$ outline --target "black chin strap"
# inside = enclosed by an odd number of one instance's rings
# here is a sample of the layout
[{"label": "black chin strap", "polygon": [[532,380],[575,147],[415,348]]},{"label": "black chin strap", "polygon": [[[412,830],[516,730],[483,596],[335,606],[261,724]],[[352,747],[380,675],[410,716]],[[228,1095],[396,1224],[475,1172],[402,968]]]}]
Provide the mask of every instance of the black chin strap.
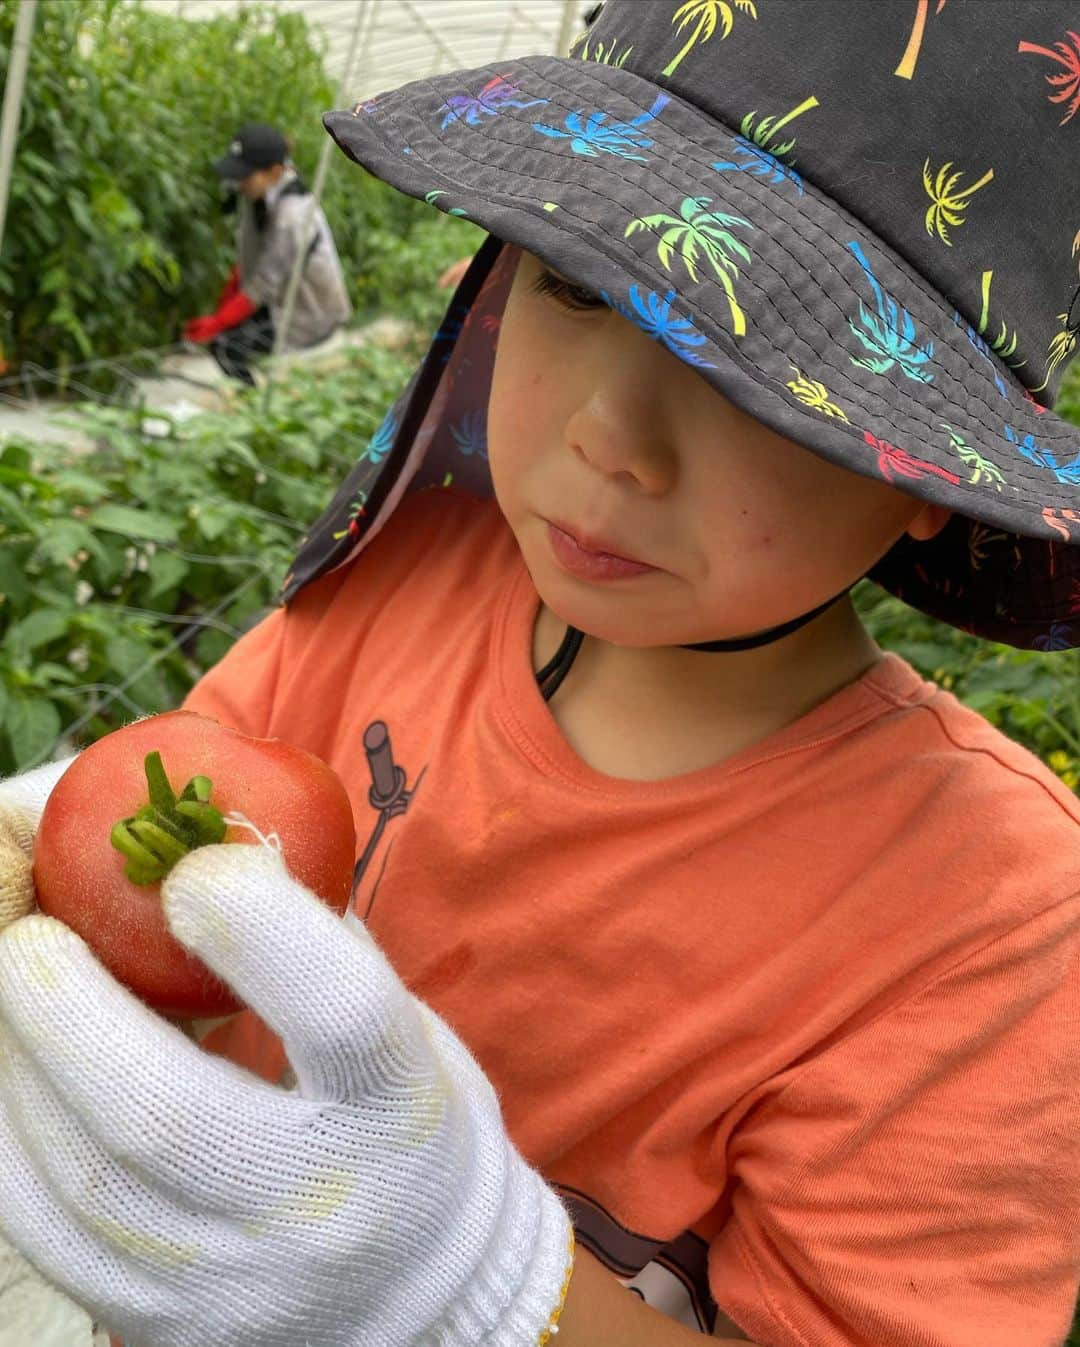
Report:
[{"label": "black chin strap", "polygon": [[[806,613],[772,628],[744,637],[685,645],[679,648],[710,652],[736,652],[757,648],[777,641],[804,626],[819,616],[850,591],[846,589]],[[560,645],[552,657],[535,675],[538,686],[545,701],[550,701],[569,672],[580,649],[584,635],[579,629],[568,626]]]},{"label": "black chin strap", "polygon": [[757,648],[774,642],[803,627],[823,613],[850,591],[845,589],[808,612],[787,622],[747,637],[699,643],[679,647],[694,650],[720,652],[733,652]]},{"label": "black chin strap", "polygon": [[552,657],[535,675],[538,686],[545,701],[549,701],[567,675],[579,650],[583,640],[583,632],[569,625],[558,648]]}]

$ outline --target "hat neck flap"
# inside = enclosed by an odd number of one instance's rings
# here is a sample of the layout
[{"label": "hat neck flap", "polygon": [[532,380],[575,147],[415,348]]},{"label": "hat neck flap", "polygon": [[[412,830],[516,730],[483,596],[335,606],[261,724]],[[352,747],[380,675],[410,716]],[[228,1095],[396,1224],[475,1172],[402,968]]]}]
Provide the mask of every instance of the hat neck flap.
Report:
[{"label": "hat neck flap", "polygon": [[514,253],[490,235],[477,253],[458,288],[420,366],[389,411],[325,511],[306,535],[281,590],[282,601],[288,603],[303,586],[357,557],[380,530],[406,493],[431,486],[456,487],[482,498],[494,494],[487,459],[487,409],[499,326],[514,272]]}]

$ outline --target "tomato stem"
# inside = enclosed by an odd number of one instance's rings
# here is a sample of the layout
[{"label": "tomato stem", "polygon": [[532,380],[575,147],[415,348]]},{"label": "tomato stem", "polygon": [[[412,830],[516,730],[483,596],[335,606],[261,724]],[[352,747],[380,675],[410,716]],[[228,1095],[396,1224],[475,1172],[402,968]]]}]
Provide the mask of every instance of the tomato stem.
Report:
[{"label": "tomato stem", "polygon": [[160,753],[154,750],[144,760],[149,800],[132,815],[115,823],[110,832],[110,843],[126,857],[125,875],[136,885],[147,886],[160,882],[176,862],[190,851],[223,840],[227,829],[223,815],[210,801],[213,786],[210,778],[200,775],[192,778],[177,798],[168,779]]},{"label": "tomato stem", "polygon": [[148,754],[143,762],[149,789],[150,802],[166,815],[175,807],[176,799],[165,772],[160,752],[155,751]]}]

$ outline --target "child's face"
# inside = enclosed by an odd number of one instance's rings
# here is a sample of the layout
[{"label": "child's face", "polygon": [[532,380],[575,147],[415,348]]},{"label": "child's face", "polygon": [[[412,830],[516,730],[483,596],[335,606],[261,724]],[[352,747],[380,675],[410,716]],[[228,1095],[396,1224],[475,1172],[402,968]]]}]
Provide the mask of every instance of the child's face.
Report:
[{"label": "child's face", "polygon": [[[740,636],[798,617],[855,582],[905,532],[929,538],[946,523],[948,511],[922,503],[879,481],[836,467],[746,415],[709,386],[702,377],[627,320],[549,272],[533,255],[522,253],[503,319],[489,406],[488,447],[496,494],[544,603],[564,621],[605,640],[628,646],[674,645]],[[624,566],[595,554],[612,553],[647,567]]]},{"label": "child's face", "polygon": [[254,201],[262,199],[273,185],[280,179],[284,171],[284,166],[279,164],[265,169],[256,170],[238,184],[239,189],[247,199]]}]

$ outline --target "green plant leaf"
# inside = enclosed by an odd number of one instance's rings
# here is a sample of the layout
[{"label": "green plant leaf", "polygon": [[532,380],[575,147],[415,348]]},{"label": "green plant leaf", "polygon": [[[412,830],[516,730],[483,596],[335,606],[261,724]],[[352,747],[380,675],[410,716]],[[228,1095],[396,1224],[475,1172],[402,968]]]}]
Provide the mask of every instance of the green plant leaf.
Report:
[{"label": "green plant leaf", "polygon": [[16,770],[21,770],[42,761],[47,757],[62,729],[61,716],[56,706],[44,697],[29,698],[21,694],[11,694],[3,715],[3,728],[9,741]]},{"label": "green plant leaf", "polygon": [[148,575],[150,579],[144,594],[147,599],[154,599],[177,587],[189,573],[191,568],[190,563],[174,553],[167,551],[157,551],[150,562]]},{"label": "green plant leaf", "polygon": [[18,612],[25,608],[31,593],[31,589],[25,575],[25,570],[20,560],[14,555],[12,547],[0,547],[0,620],[5,613]]},{"label": "green plant leaf", "polygon": [[92,527],[132,538],[147,539],[163,543],[176,543],[178,536],[177,522],[171,517],[155,511],[138,509],[118,504],[106,504],[93,511],[87,520]]},{"label": "green plant leaf", "polygon": [[61,609],[43,609],[29,614],[13,625],[8,631],[6,639],[9,652],[25,659],[38,649],[62,638],[67,634],[72,611]]}]

